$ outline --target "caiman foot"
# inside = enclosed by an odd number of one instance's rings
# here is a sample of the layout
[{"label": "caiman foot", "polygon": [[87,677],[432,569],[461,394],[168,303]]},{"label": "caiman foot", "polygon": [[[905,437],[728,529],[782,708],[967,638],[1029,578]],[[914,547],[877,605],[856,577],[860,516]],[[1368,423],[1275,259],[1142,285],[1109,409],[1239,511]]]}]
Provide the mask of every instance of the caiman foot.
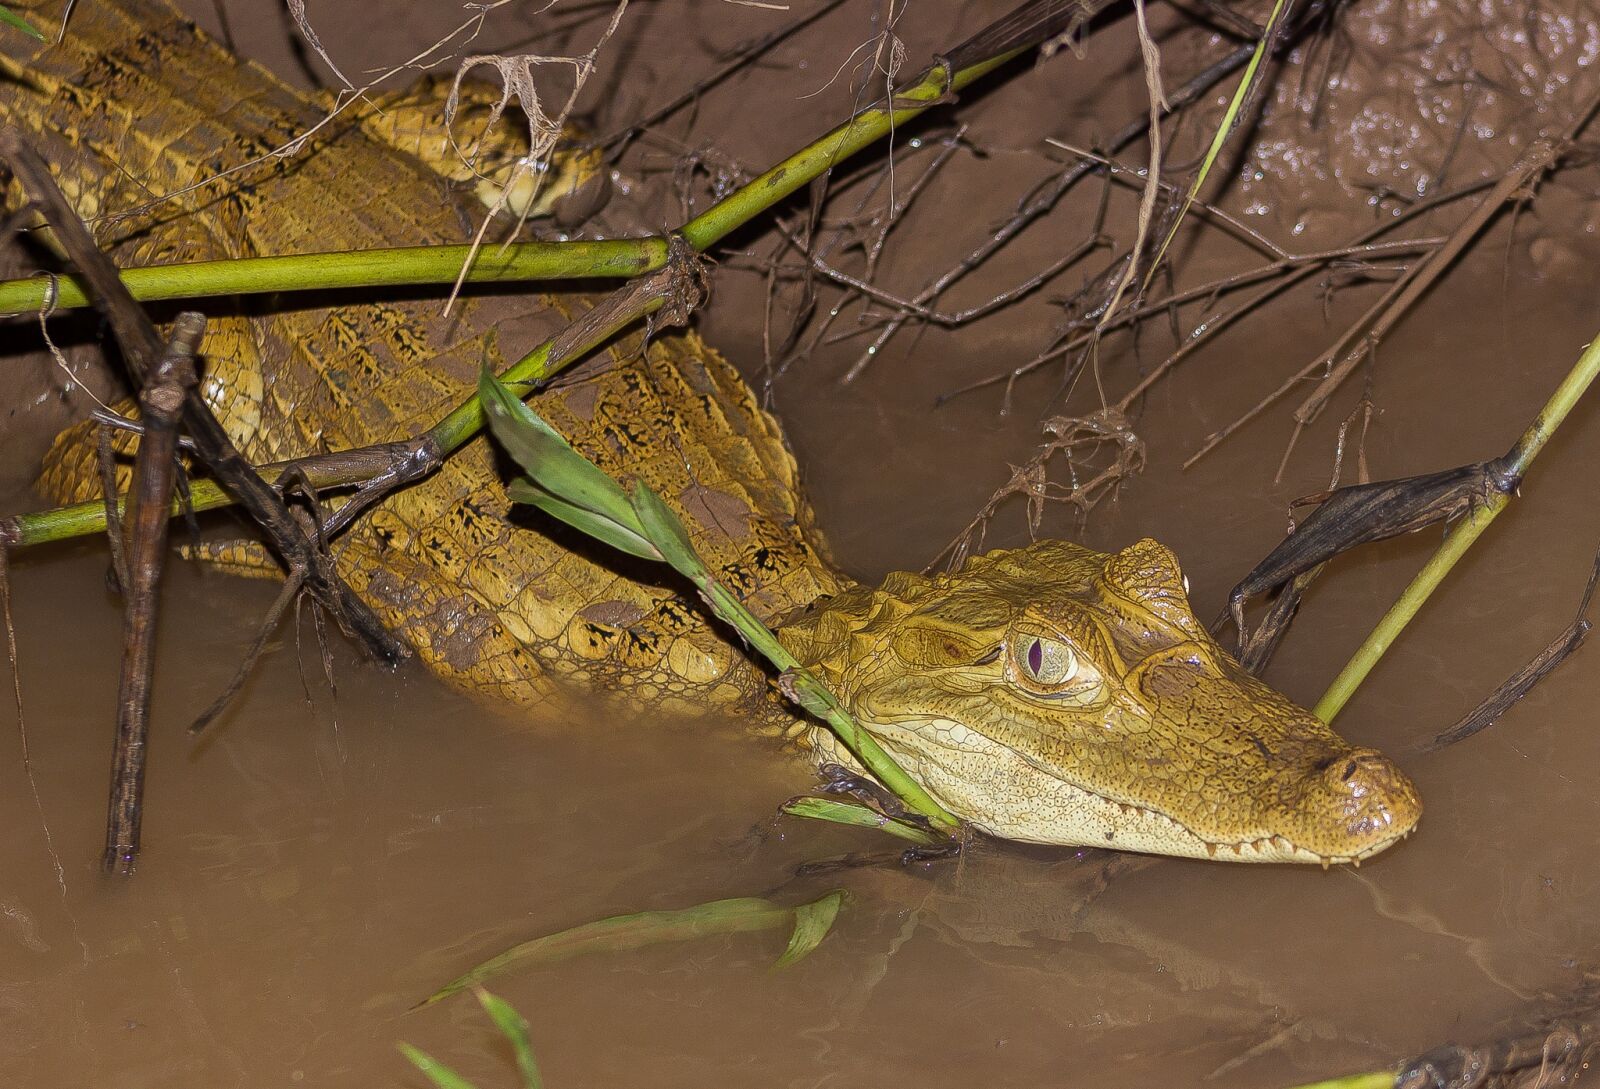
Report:
[{"label": "caiman foot", "polygon": [[926,865],[960,856],[963,846],[962,841],[953,838],[934,845],[912,847],[899,852],[854,852],[843,855],[809,861],[796,868],[796,875],[802,877],[823,876],[849,870],[895,865],[907,868],[918,865]]}]

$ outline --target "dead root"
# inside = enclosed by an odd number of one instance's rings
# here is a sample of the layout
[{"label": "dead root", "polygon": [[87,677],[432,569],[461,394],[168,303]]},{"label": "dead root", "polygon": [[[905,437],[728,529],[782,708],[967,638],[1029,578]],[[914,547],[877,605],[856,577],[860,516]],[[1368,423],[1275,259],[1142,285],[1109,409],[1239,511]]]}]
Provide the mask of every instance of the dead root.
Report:
[{"label": "dead root", "polygon": [[[1113,493],[1123,479],[1143,469],[1145,446],[1124,414],[1109,408],[1086,418],[1052,417],[1042,424],[1047,438],[1025,464],[1011,467],[1011,478],[997,489],[961,534],[934,558],[930,565],[954,570],[983,545],[989,523],[1003,502],[1016,495],[1025,499],[1030,536],[1038,533],[1047,503],[1066,503],[1083,516]],[[1067,482],[1050,480],[1049,461],[1058,453],[1066,456]],[[1095,466],[1095,459],[1110,450],[1110,463]]]}]

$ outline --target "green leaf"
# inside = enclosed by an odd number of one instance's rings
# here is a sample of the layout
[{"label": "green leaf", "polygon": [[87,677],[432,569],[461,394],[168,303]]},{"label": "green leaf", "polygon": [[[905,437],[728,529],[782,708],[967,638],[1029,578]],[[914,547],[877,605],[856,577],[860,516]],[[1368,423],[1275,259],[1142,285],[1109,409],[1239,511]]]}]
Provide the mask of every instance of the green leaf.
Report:
[{"label": "green leaf", "polygon": [[18,29],[41,42],[49,41],[45,35],[34,27],[24,19],[4,7],[0,7],[0,22]]},{"label": "green leaf", "polygon": [[827,821],[855,827],[879,829],[922,846],[932,846],[946,842],[945,837],[911,823],[887,817],[875,810],[857,803],[831,798],[803,797],[792,800],[781,807],[781,811],[797,817]]},{"label": "green leaf", "polygon": [[741,898],[715,901],[685,909],[647,912],[611,917],[524,942],[478,966],[420,1002],[415,1008],[425,1007],[514,967],[529,967],[546,965],[589,952],[619,952],[713,935],[776,929],[789,924],[793,910],[760,898]]},{"label": "green leaf", "polygon": [[794,908],[795,923],[785,953],[772,965],[775,970],[792,965],[813,951],[826,936],[836,918],[845,898],[844,889],[831,891],[815,901]]},{"label": "green leaf", "polygon": [[414,1065],[440,1089],[477,1089],[472,1083],[445,1065],[439,1062],[426,1053],[408,1043],[400,1042],[398,1047],[408,1060]]},{"label": "green leaf", "polygon": [[528,1022],[505,1000],[480,987],[476,991],[476,997],[513,1048],[524,1089],[542,1089],[542,1079],[532,1051]]},{"label": "green leaf", "polygon": [[632,495],[631,509],[642,527],[644,535],[654,544],[668,563],[680,573],[692,579],[708,578],[710,573],[696,553],[681,521],[654,490],[642,483],[636,483]]},{"label": "green leaf", "polygon": [[507,495],[515,502],[534,506],[580,531],[624,552],[652,561],[663,561],[663,556],[650,542],[630,529],[582,507],[576,506],[552,495],[530,480],[524,478],[510,482],[507,486]]},{"label": "green leaf", "polygon": [[480,374],[479,393],[493,435],[540,488],[571,505],[587,510],[641,536],[645,536],[621,486],[574,449],[567,441],[485,368]]}]

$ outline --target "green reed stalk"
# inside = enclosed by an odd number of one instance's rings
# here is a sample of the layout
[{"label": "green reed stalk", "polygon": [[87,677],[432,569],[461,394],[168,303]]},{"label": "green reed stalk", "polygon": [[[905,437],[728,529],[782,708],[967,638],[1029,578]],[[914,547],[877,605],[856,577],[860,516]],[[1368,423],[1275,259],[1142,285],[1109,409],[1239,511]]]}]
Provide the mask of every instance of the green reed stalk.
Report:
[{"label": "green reed stalk", "polygon": [[506,492],[514,501],[531,505],[614,548],[642,559],[665,562],[694,585],[713,614],[740,633],[748,646],[777,669],[788,697],[825,723],[860,763],[910,809],[946,835],[954,835],[960,824],[923,787],[902,770],[840,702],[714,574],[698,554],[681,520],[652,489],[640,481],[630,493],[584,456],[486,369],[479,379],[480,401],[486,406],[488,422],[498,443],[528,474],[510,484]]},{"label": "green reed stalk", "polygon": [[[474,257],[472,245],[422,246],[244,258],[124,269],[121,278],[137,301],[157,301],[309,290],[454,284],[469,257],[473,258],[466,282],[485,283],[590,278],[627,278],[647,272],[664,263],[668,243],[658,236],[641,239],[556,242],[532,242],[480,247]],[[26,314],[47,306],[50,281],[37,277],[0,282],[0,315]],[[85,307],[90,301],[81,282],[72,276],[57,277],[56,309]]]},{"label": "green reed stalk", "polygon": [[[1484,503],[1474,505],[1449,531],[1437,551],[1361,645],[1315,707],[1314,713],[1330,723],[1452,568],[1510,502],[1512,495],[1495,490]],[[1600,372],[1600,336],[1592,341],[1507,456],[1507,469],[1519,481],[1540,451]]]},{"label": "green reed stalk", "polygon": [[[214,261],[123,270],[123,281],[136,300],[149,301],[323,289],[454,284],[474,247],[454,245],[389,248]],[[951,75],[936,66],[912,86],[895,92],[895,108],[871,107],[778,164],[683,226],[680,233],[696,251],[702,251],[855,153],[870,146],[941,99],[947,89],[960,89],[1023,51],[1015,49],[975,63]],[[525,243],[479,248],[464,279],[470,283],[589,278],[626,278],[653,271],[665,265],[670,245],[665,237],[654,236],[642,239]],[[47,303],[48,281],[33,277],[0,282],[0,315],[35,312]],[[80,281],[66,275],[58,279],[57,309],[84,307],[89,301]],[[537,377],[532,372],[507,379]]]}]

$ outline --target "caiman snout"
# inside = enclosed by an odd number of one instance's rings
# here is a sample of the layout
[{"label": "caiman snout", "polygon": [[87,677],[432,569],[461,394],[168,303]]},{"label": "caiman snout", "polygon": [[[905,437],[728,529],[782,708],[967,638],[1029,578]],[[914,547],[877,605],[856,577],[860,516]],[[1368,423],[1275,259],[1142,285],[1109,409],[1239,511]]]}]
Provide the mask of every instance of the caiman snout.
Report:
[{"label": "caiman snout", "polygon": [[1417,791],[1407,776],[1383,754],[1371,748],[1353,748],[1319,759],[1304,778],[1289,811],[1299,815],[1302,828],[1285,833],[1296,845],[1332,861],[1361,860],[1391,845],[1415,827],[1422,811]]}]

